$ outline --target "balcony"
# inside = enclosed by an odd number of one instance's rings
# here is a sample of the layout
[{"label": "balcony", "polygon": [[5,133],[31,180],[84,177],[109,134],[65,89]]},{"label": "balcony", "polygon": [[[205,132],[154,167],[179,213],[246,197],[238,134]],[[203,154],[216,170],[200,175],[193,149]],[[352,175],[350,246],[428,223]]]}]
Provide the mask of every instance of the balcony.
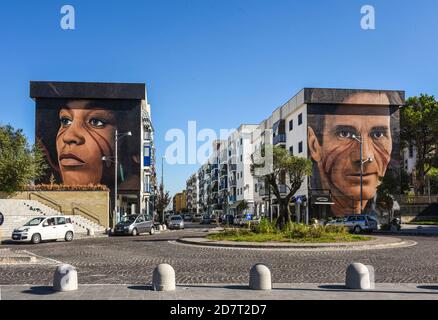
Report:
[{"label": "balcony", "polygon": [[236,179],[230,179],[229,182],[229,186],[231,187],[236,186]]},{"label": "balcony", "polygon": [[286,135],[284,134],[277,134],[273,139],[273,145],[275,145],[279,144],[286,143]]},{"label": "balcony", "polygon": [[260,188],[259,191],[259,196],[264,197],[270,196],[269,195],[269,190],[264,188]]},{"label": "balcony", "polygon": [[237,171],[237,165],[235,164],[230,164],[229,166],[229,170],[232,171]]},{"label": "balcony", "polygon": [[236,195],[230,195],[229,198],[229,202],[235,202],[236,200]]}]

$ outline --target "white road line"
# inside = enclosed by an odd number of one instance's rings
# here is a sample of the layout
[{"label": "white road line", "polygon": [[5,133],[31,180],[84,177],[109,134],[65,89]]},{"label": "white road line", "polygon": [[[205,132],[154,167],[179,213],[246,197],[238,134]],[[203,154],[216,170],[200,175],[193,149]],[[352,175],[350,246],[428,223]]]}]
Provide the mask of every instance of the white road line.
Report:
[{"label": "white road line", "polygon": [[42,259],[48,260],[53,262],[57,264],[64,264],[63,262],[53,259],[46,257],[41,256],[26,250],[24,250],[22,251],[28,254],[36,257]]}]

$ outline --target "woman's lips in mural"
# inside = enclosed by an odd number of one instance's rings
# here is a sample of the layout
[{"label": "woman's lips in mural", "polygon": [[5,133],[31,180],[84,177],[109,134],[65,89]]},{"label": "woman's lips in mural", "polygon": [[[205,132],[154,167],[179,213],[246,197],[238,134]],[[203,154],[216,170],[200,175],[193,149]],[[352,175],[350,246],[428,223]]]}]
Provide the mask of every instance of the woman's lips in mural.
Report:
[{"label": "woman's lips in mural", "polygon": [[70,153],[64,153],[66,154],[61,154],[61,156],[59,157],[59,161],[63,167],[77,167],[85,165],[85,163],[82,159],[75,155]]}]

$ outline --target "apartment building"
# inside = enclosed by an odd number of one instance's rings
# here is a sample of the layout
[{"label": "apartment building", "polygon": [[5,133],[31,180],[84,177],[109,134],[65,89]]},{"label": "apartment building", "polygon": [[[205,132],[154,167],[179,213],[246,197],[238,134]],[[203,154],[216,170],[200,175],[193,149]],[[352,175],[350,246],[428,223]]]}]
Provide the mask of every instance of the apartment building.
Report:
[{"label": "apartment building", "polygon": [[[250,172],[251,156],[269,144],[283,148],[294,156],[306,158],[312,161],[312,175],[303,179],[301,186],[292,199],[290,207],[296,221],[307,222],[313,217],[322,218],[332,215],[338,216],[347,214],[376,211],[375,195],[380,179],[389,167],[395,172],[399,172],[401,160],[399,142],[399,109],[404,103],[404,91],[355,89],[336,89],[304,88],[283,105],[274,110],[270,116],[257,125],[242,125],[232,133],[226,141],[216,141],[213,154],[208,163],[199,170],[204,176],[211,167],[211,180],[200,179],[200,188],[204,191],[199,199],[201,208],[208,206],[222,209],[227,213],[235,214],[239,202],[245,200],[250,204],[250,212],[259,215],[264,215],[274,219],[279,215],[279,204],[270,187],[266,185],[263,177],[253,177]],[[285,196],[289,191],[290,184],[285,177],[279,184],[280,196]],[[359,163],[363,162],[363,172],[361,175]],[[226,158],[222,148],[226,146]],[[212,201],[208,202],[209,193]]]},{"label": "apartment building", "polygon": [[193,173],[190,177],[186,182],[186,191],[187,209],[188,213],[195,214],[199,213],[199,184],[198,173]]},{"label": "apartment building", "polygon": [[176,214],[180,214],[186,212],[187,212],[187,195],[186,190],[183,190],[183,191],[176,194],[175,195],[173,198],[173,212]]},{"label": "apartment building", "polygon": [[237,214],[237,208],[242,201],[246,201],[248,205],[247,212],[254,212],[254,178],[251,173],[250,167],[251,165],[252,143],[251,139],[253,131],[257,129],[258,125],[243,124],[228,137],[228,146],[227,150],[228,154],[228,175],[229,179],[228,194],[228,208],[227,213],[232,214]]}]

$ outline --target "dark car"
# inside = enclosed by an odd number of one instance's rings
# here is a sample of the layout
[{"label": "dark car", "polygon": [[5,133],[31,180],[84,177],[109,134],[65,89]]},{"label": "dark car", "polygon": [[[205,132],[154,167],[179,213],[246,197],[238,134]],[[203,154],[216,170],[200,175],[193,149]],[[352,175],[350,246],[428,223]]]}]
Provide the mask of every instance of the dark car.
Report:
[{"label": "dark car", "polygon": [[224,224],[232,225],[234,220],[234,216],[230,214],[228,214],[223,217],[222,222]]},{"label": "dark car", "polygon": [[206,215],[203,215],[200,223],[203,224],[211,224],[211,219],[209,215],[205,214]]},{"label": "dark car", "polygon": [[122,217],[122,220],[118,223],[116,225],[114,229],[114,235],[131,235],[135,236],[147,232],[151,234],[151,235],[155,233],[155,229],[154,222],[151,218],[147,216],[142,214],[143,215],[130,215]]}]

